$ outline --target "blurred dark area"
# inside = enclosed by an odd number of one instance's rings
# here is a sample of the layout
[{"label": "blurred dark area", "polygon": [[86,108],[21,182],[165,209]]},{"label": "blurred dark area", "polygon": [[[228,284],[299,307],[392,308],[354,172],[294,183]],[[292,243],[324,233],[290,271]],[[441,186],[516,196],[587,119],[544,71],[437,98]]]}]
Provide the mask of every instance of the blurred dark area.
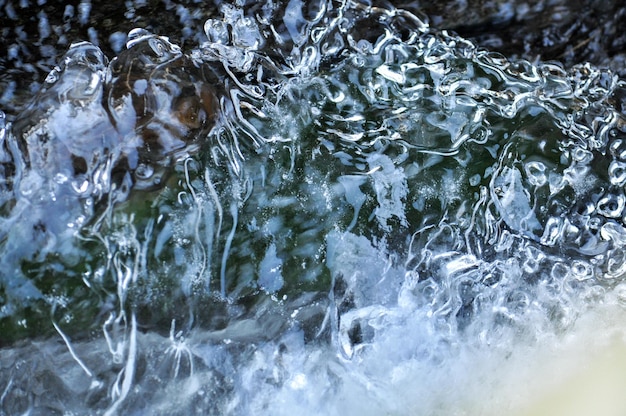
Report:
[{"label": "blurred dark area", "polygon": [[566,67],[585,62],[589,62],[597,66],[610,68],[624,79],[626,72],[626,1],[587,0],[577,1],[553,0],[516,0],[512,1],[500,0],[461,0],[436,2],[438,1],[420,1],[394,2],[397,6],[419,11],[427,16],[432,27],[451,30],[490,50],[498,51],[511,58],[522,58],[531,61],[559,61]]},{"label": "blurred dark area", "polygon": [[134,0],[106,2],[93,2],[89,0],[62,1],[58,0],[0,0],[0,107],[10,121],[24,104],[39,88],[46,76],[59,61],[72,43],[88,41],[99,47],[110,59],[124,49],[128,32],[134,28],[143,28],[157,34],[167,36],[186,51],[196,46],[206,39],[203,32],[203,23],[217,13],[218,7],[214,4],[188,0]]},{"label": "blurred dark area", "polygon": [[[167,36],[185,50],[195,47],[204,40],[203,22],[218,13],[220,0],[205,2],[194,0],[130,0],[114,2],[35,0],[0,0],[0,106],[10,121],[25,103],[38,89],[46,75],[57,63],[71,43],[86,40],[96,44],[111,58],[124,48],[127,31],[140,26],[158,34]],[[500,52],[509,58],[522,58],[532,61],[560,61],[566,68],[584,62],[611,69],[621,77],[626,79],[626,1],[584,0],[580,1],[550,0],[488,0],[410,1],[392,0],[393,5],[407,9],[427,19],[433,28],[453,31],[487,49]]]}]

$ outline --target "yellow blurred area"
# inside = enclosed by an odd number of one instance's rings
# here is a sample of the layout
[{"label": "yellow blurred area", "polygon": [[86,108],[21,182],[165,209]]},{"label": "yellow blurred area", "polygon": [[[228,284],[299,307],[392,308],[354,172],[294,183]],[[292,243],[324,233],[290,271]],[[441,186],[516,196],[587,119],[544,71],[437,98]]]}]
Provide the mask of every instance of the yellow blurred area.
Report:
[{"label": "yellow blurred area", "polygon": [[518,386],[529,394],[518,408],[519,412],[511,414],[518,416],[585,416],[593,415],[614,416],[626,416],[626,310],[616,302],[612,304],[601,305],[581,318],[571,334],[566,336],[562,345],[558,345],[544,356],[539,355],[537,361],[529,363],[531,377],[523,377],[525,386]]},{"label": "yellow blurred area", "polygon": [[626,416],[626,345],[622,342],[618,342],[608,347],[591,360],[581,359],[581,367],[568,376],[563,382],[555,386],[549,386],[542,392],[536,395],[537,400],[526,409],[520,412],[518,416],[587,416],[591,415],[616,416]]}]

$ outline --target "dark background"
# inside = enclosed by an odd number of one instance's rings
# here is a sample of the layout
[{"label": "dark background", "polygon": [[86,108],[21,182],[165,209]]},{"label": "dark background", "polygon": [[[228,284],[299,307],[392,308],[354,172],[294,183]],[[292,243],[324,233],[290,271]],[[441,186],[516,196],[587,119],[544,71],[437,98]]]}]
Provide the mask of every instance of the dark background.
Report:
[{"label": "dark background", "polygon": [[[87,40],[98,45],[108,57],[113,57],[124,45],[126,32],[136,27],[143,27],[155,33],[167,36],[186,50],[196,47],[204,38],[202,28],[205,20],[218,14],[220,0],[201,2],[190,0],[131,0],[115,2],[36,0],[0,0],[0,106],[10,121],[29,98],[37,91],[46,75],[59,60],[72,42]],[[626,79],[626,1],[585,0],[581,1],[553,0],[431,0],[427,1],[391,1],[395,6],[405,8],[427,19],[432,27],[453,31],[491,50],[498,51],[511,58],[521,57],[530,60],[557,60],[567,67],[583,62],[610,68],[622,77]]]}]

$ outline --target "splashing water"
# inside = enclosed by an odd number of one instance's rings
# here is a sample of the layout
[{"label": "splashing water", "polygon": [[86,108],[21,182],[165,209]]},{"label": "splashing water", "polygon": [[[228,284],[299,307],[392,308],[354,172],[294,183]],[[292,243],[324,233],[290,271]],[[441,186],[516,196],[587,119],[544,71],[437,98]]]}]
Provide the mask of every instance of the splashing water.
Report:
[{"label": "splashing water", "polygon": [[[389,414],[472,414],[515,407],[514,399],[488,400],[504,388],[505,372],[521,372],[514,363],[557,350],[596,313],[596,305],[619,305],[624,286],[626,125],[622,108],[625,84],[610,72],[584,65],[566,71],[556,64],[508,60],[449,33],[436,31],[409,12],[349,2],[293,0],[245,7],[223,4],[220,18],[205,21],[206,42],[186,54],[166,39],[138,29],[129,34],[128,48],[110,62],[93,44],[73,45],[29,109],[1,129],[1,320],[4,370],[0,403],[9,414],[42,408],[111,414],[143,410],[158,414]],[[37,334],[46,338],[30,346],[20,341]],[[618,326],[606,324],[599,327],[612,334]]]}]

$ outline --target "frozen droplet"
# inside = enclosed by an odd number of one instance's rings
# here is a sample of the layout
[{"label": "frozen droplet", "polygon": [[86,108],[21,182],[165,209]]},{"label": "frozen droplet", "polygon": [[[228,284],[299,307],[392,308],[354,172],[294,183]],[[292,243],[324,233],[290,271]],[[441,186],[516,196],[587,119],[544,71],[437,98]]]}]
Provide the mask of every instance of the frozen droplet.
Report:
[{"label": "frozen droplet", "polygon": [[622,139],[615,139],[608,146],[611,154],[615,157],[622,159],[626,159],[626,141]]},{"label": "frozen droplet", "polygon": [[551,270],[550,274],[552,278],[553,279],[558,282],[560,282],[564,281],[567,276],[569,275],[570,271],[570,266],[562,262],[557,262],[559,263],[554,264]]},{"label": "frozen droplet", "polygon": [[223,20],[213,19],[208,19],[204,25],[204,31],[207,37],[209,42],[214,43],[221,44],[225,45],[229,43],[230,37],[230,33],[227,24]]},{"label": "frozen droplet", "polygon": [[372,180],[378,206],[375,210],[374,213],[382,229],[390,231],[389,221],[393,216],[404,226],[408,225],[405,212],[405,202],[408,192],[407,179],[403,169],[395,166],[391,158],[383,154],[373,154],[367,158],[370,169],[369,175]]},{"label": "frozen droplet", "polygon": [[498,208],[505,222],[515,230],[522,231],[536,231],[542,228],[530,204],[530,194],[523,186],[521,178],[521,173],[515,168],[504,167],[498,176],[493,179],[492,192]]},{"label": "frozen droplet", "polygon": [[572,275],[576,280],[580,281],[584,281],[589,279],[593,277],[593,268],[588,262],[580,260],[574,260],[571,265],[571,271]]},{"label": "frozen droplet", "polygon": [[262,45],[263,39],[255,22],[249,18],[242,18],[234,22],[231,32],[234,47],[235,46],[251,50],[256,50]]},{"label": "frozen droplet", "polygon": [[613,160],[610,164],[608,170],[610,183],[617,186],[623,186],[626,182],[626,163],[619,160]]},{"label": "frozen droplet", "polygon": [[616,194],[611,193],[606,195],[599,200],[597,204],[597,212],[601,215],[611,218],[617,218],[621,216],[623,211],[626,199],[623,193]]},{"label": "frozen droplet", "polygon": [[138,180],[146,180],[150,178],[154,173],[154,169],[152,165],[141,163],[137,166],[137,167],[135,171],[135,175]]},{"label": "frozen droplet", "polygon": [[603,239],[613,241],[617,245],[622,246],[626,246],[626,228],[622,225],[615,222],[607,222],[601,226],[600,230],[600,234]]},{"label": "frozen droplet", "polygon": [[533,185],[539,187],[544,185],[547,181],[547,177],[545,173],[547,167],[541,162],[533,161],[525,164],[525,171],[529,182]]},{"label": "frozen droplet", "polygon": [[129,49],[133,47],[134,45],[154,36],[152,33],[145,29],[141,28],[135,28],[128,32],[126,47]]},{"label": "frozen droplet", "polygon": [[602,274],[602,278],[607,279],[622,279],[626,272],[626,253],[622,247],[618,247],[608,251],[607,254],[606,272]]},{"label": "frozen droplet", "polygon": [[578,162],[583,164],[587,164],[593,160],[593,154],[589,150],[578,147],[571,152],[572,159]]},{"label": "frozen droplet", "polygon": [[542,244],[549,246],[553,246],[558,243],[562,233],[562,219],[557,217],[550,217],[547,221],[544,228],[544,232],[540,240]]}]

